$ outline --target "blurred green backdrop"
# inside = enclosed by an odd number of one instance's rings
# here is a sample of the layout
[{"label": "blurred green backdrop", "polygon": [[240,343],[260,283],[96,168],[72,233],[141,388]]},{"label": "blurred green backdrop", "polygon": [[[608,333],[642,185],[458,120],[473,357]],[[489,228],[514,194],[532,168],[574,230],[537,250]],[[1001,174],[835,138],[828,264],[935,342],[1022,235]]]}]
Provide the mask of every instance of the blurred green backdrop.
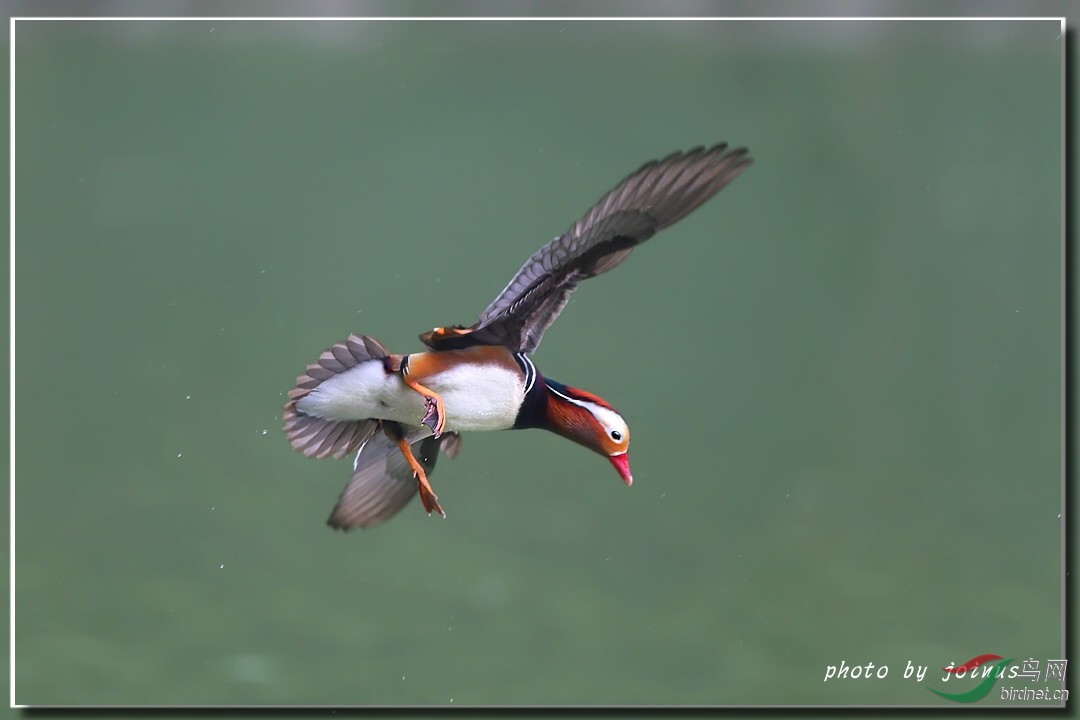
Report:
[{"label": "blurred green backdrop", "polygon": [[[901,676],[906,662],[936,668],[986,652],[1024,659],[1061,658],[1061,41],[1057,22],[427,22],[273,23],[269,22],[19,23],[16,28],[16,438],[17,484],[16,701],[29,704],[887,704],[947,704],[924,687],[948,689],[935,669],[921,686]],[[635,486],[628,491],[603,460],[542,432],[471,435],[432,478],[449,519],[425,518],[417,502],[378,530],[340,535],[322,524],[349,473],[348,461],[309,461],[291,451],[280,430],[280,406],[297,373],[326,346],[354,331],[374,335],[400,353],[420,348],[415,334],[436,325],[470,322],[532,251],[562,230],[622,176],[653,156],[722,140],[750,147],[757,163],[710,204],[645,246],[619,270],[581,288],[534,358],[546,375],[600,393],[631,422]],[[823,683],[827,665],[888,664],[886,680]]]}]

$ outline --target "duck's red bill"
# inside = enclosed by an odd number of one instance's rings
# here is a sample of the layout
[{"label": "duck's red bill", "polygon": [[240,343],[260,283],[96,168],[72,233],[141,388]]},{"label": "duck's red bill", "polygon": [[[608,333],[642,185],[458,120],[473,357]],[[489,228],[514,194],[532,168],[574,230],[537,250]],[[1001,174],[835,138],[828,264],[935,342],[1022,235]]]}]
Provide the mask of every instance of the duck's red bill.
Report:
[{"label": "duck's red bill", "polygon": [[618,454],[609,456],[610,461],[626,484],[628,486],[632,486],[633,480],[629,465],[628,452]]}]

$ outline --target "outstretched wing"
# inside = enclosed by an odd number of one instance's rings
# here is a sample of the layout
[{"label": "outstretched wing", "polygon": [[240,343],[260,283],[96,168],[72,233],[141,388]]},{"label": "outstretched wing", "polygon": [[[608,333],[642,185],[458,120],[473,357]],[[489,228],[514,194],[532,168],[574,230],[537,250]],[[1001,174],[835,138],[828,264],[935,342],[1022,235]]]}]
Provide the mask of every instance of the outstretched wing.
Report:
[{"label": "outstretched wing", "polygon": [[752,162],[745,147],[731,150],[723,142],[708,149],[700,147],[646,163],[609,192],[564,234],[554,239],[535,252],[471,327],[438,328],[419,337],[428,347],[438,350],[459,348],[477,344],[505,345],[525,354],[536,350],[546,329],[554,322],[580,281],[608,271],[624,261],[634,247],[689,214],[739,175]]},{"label": "outstretched wing", "polygon": [[[385,521],[401,510],[417,493],[417,481],[398,447],[381,431],[371,437],[357,455],[351,480],[341,494],[328,520],[328,524],[335,529],[347,530],[358,527],[367,528]],[[421,428],[408,435],[414,454],[429,477],[433,471],[441,449],[448,457],[455,457],[460,448],[460,435],[455,432],[447,432],[438,439],[431,436],[428,428]]]}]

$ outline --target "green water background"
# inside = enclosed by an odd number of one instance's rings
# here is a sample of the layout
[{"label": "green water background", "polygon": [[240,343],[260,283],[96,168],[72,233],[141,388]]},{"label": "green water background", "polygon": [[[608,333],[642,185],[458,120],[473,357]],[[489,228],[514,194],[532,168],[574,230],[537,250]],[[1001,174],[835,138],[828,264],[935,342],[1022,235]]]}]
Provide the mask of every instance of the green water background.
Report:
[{"label": "green water background", "polygon": [[[22,24],[17,28],[16,259],[17,702],[33,704],[587,704],[946,703],[901,676],[906,661],[936,667],[986,652],[1044,660],[1061,656],[1060,310],[1061,46],[1056,23],[428,23],[195,23]],[[471,322],[525,258],[643,160],[719,139],[750,147],[756,164],[712,202],[641,249],[618,271],[582,286],[534,358],[545,374],[608,398],[630,422],[635,486],[628,491],[604,461],[556,437],[536,432],[475,434],[432,478],[449,519],[426,518],[417,504],[372,532],[338,535],[322,524],[349,473],[347,461],[309,461],[290,450],[280,431],[280,406],[297,373],[326,346],[354,331],[375,335],[397,352],[419,349],[416,334],[434,325]],[[889,664],[885,681],[822,682],[827,665]]]}]

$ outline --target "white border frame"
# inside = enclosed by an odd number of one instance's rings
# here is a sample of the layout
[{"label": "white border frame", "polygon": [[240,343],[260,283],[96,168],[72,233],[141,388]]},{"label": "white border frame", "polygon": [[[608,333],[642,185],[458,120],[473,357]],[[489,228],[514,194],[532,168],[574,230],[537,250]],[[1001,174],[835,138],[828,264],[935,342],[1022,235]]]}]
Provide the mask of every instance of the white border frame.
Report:
[{"label": "white border frame", "polygon": [[[923,15],[910,17],[869,15],[856,17],[766,16],[734,17],[699,16],[648,16],[644,17],[590,16],[586,17],[566,16],[541,17],[533,16],[439,16],[307,17],[195,16],[189,17],[144,15],[128,17],[65,16],[61,17],[23,16],[9,18],[9,134],[10,308],[9,475],[9,579],[10,707],[14,709],[66,707],[46,705],[19,705],[15,703],[15,26],[17,22],[161,22],[217,23],[238,22],[363,22],[367,23],[398,22],[555,22],[559,23],[604,22],[912,22],[1061,22],[1061,40],[1066,41],[1066,17],[1061,15],[1039,16],[999,16],[977,17]],[[1065,493],[1067,460],[1066,411],[1068,389],[1066,385],[1067,328],[1066,287],[1067,276],[1066,229],[1066,183],[1068,156],[1066,124],[1067,52],[1063,45],[1061,74],[1062,96],[1062,135],[1061,202],[1062,206],[1061,299],[1061,458],[1062,489],[1061,493],[1062,585],[1061,592],[1062,658],[1066,651],[1066,530],[1068,518]],[[285,709],[338,707],[313,705],[146,706],[141,705],[103,707],[159,709],[178,708]],[[675,706],[684,709],[701,707],[762,708],[779,707],[846,708],[850,706],[760,706]],[[939,705],[867,705],[850,707],[915,709],[943,707]],[[441,706],[373,706],[356,706],[374,710],[382,708],[409,709],[434,709]],[[475,706],[484,709],[532,706]],[[553,711],[565,706],[534,706]]]}]

